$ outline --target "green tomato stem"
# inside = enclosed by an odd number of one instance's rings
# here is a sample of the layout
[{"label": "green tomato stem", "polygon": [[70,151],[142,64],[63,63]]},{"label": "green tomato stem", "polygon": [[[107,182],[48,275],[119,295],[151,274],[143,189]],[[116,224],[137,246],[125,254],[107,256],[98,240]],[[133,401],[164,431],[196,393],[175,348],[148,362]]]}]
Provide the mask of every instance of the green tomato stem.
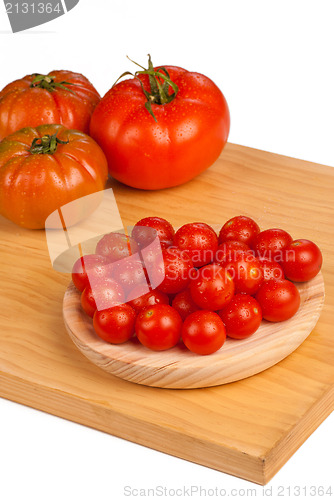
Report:
[{"label": "green tomato stem", "polygon": [[[147,100],[145,107],[154,119],[157,123],[157,121],[152,108],[152,104],[164,105],[173,101],[175,98],[179,90],[178,86],[172,81],[166,67],[159,67],[155,70],[150,55],[148,55],[149,58],[148,63],[148,67],[146,70],[145,68],[128,57],[129,60],[141,68],[141,70],[136,71],[134,74],[128,71],[123,73],[116,81],[114,85],[123,77],[127,75],[131,75],[139,80],[143,92]],[[148,75],[150,87],[150,92],[146,91],[141,80],[138,75]],[[170,94],[169,89],[172,88],[173,92]],[[160,83],[162,79],[164,83]]]},{"label": "green tomato stem", "polygon": [[58,82],[55,81],[55,76],[49,75],[33,74],[34,78],[30,85],[31,88],[40,88],[50,91],[48,92],[53,92],[57,88],[59,88],[75,94],[75,92],[71,89],[67,87],[70,85],[76,85],[76,84],[64,81]]},{"label": "green tomato stem", "polygon": [[66,141],[63,141],[56,137],[57,133],[51,135],[45,135],[42,137],[33,139],[31,146],[28,151],[32,154],[53,154],[57,151],[58,144],[68,144],[70,140]]}]

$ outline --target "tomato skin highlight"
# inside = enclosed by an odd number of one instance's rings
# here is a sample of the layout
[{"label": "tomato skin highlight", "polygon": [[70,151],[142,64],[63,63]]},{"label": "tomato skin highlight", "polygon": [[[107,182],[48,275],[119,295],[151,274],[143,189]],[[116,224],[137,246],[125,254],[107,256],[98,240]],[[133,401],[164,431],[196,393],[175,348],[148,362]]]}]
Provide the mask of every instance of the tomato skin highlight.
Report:
[{"label": "tomato skin highlight", "polygon": [[291,281],[285,280],[270,280],[264,282],[255,296],[261,307],[263,318],[269,321],[274,322],[284,321],[290,319],[298,310],[300,303],[300,297],[298,289]]},{"label": "tomato skin highlight", "polygon": [[94,109],[100,100],[100,95],[86,77],[78,73],[63,70],[50,72],[47,76],[51,75],[55,77],[54,81],[58,83],[65,81],[76,85],[68,85],[67,90],[56,86],[52,91],[37,87],[30,87],[36,75],[28,75],[7,85],[0,93],[0,140],[20,129],[27,127],[35,127],[48,124],[61,124],[65,127],[89,133],[89,122]]},{"label": "tomato skin highlight", "polygon": [[233,259],[241,252],[246,252],[252,254],[254,253],[249,246],[242,242],[233,240],[228,241],[224,242],[219,245],[214,259],[214,263],[222,264],[228,259]]},{"label": "tomato skin highlight", "polygon": [[222,347],[226,339],[226,332],[224,324],[218,314],[212,311],[200,310],[189,315],[185,320],[182,329],[182,339],[187,348],[196,354],[207,355],[214,353]]},{"label": "tomato skin highlight", "polygon": [[145,272],[143,265],[141,261],[137,256],[134,256],[129,258],[123,259],[116,262],[112,264],[113,270],[113,277],[122,287],[125,293],[128,294],[136,287],[141,285],[145,286],[147,284]]},{"label": "tomato skin highlight", "polygon": [[139,248],[137,242],[133,238],[129,237],[122,233],[113,232],[105,235],[101,238],[97,244],[95,252],[96,254],[104,256],[108,261],[112,263],[117,261],[121,259],[124,259],[138,252]]},{"label": "tomato skin highlight", "polygon": [[221,264],[232,277],[235,285],[235,293],[245,293],[252,295],[256,293],[260,287],[263,281],[263,270],[261,265],[257,258],[252,254],[248,252],[233,252],[235,253],[227,257],[226,261]]},{"label": "tomato skin highlight", "polygon": [[136,320],[135,331],[138,339],[144,346],[157,351],[167,350],[175,346],[180,340],[182,325],[182,320],[179,314],[171,306],[163,304],[158,304],[142,309],[139,313]]},{"label": "tomato skin highlight", "polygon": [[283,257],[284,253],[284,249],[292,242],[292,238],[290,234],[284,230],[279,228],[274,228],[272,229],[268,229],[261,232],[256,237],[252,247],[255,251],[256,255],[277,262],[282,262]]},{"label": "tomato skin highlight", "polygon": [[160,244],[163,249],[167,248],[173,244],[173,240],[175,233],[173,226],[166,220],[162,218],[158,217],[147,217],[138,221],[132,230],[131,235],[140,247],[144,248],[150,244],[154,240],[156,236],[159,238]]},{"label": "tomato skin highlight", "polygon": [[108,277],[110,273],[107,265],[108,261],[102,256],[94,254],[87,254],[77,260],[74,264],[72,270],[72,280],[75,286],[78,290],[82,292],[86,287],[91,286],[90,281],[94,282]]},{"label": "tomato skin highlight", "polygon": [[263,257],[258,257],[258,261],[260,262],[263,272],[263,277],[265,282],[266,281],[270,279],[284,279],[285,277],[284,273],[283,268],[279,263]]},{"label": "tomato skin highlight", "polygon": [[[165,66],[172,80],[178,87],[178,93],[173,101],[163,104],[151,104],[157,123],[144,106],[147,100],[137,78],[124,80],[118,83],[107,92],[95,109],[90,124],[90,134],[101,146],[108,160],[110,175],[121,182],[135,188],[150,190],[162,189],[185,183],[212,165],[219,156],[227,141],[230,125],[230,118],[228,106],[224,96],[212,80],[203,75],[173,66]],[[148,75],[138,75],[145,89],[150,92]]]},{"label": "tomato skin highlight", "polygon": [[81,295],[81,306],[88,316],[93,317],[96,310],[103,310],[124,303],[124,292],[119,283],[112,279],[104,279],[106,280],[99,281],[93,284],[93,287],[89,286],[84,289]]},{"label": "tomato skin highlight", "polygon": [[[32,229],[44,229],[46,220],[51,213],[70,202],[77,199],[104,189],[108,174],[106,159],[100,147],[88,136],[82,132],[67,129],[61,125],[44,125],[34,128],[24,128],[3,139],[0,143],[0,213],[19,226]],[[56,151],[52,154],[34,154],[29,151],[34,139],[40,139],[47,135],[54,136],[63,141],[70,141],[66,144],[58,144]],[[77,222],[88,215],[93,207],[86,203],[82,203],[79,214],[70,214],[75,220],[65,220],[68,226]]]},{"label": "tomato skin highlight", "polygon": [[230,219],[224,224],[219,233],[219,244],[229,241],[238,241],[243,243],[251,247],[256,237],[259,233],[260,229],[257,223],[252,219],[246,216],[237,216]]},{"label": "tomato skin highlight", "polygon": [[104,341],[115,344],[120,344],[125,342],[131,338],[135,331],[136,312],[127,304],[123,304],[99,311],[96,310],[93,317],[93,324],[96,334]]},{"label": "tomato skin highlight", "polygon": [[262,320],[262,313],[260,305],[255,298],[247,294],[236,294],[228,304],[220,311],[218,313],[225,326],[227,336],[236,339],[244,339],[256,332],[260,325]]},{"label": "tomato skin highlight", "polygon": [[190,223],[182,226],[175,234],[173,244],[182,251],[187,252],[191,258],[194,266],[197,267],[201,267],[212,262],[216,254],[218,246],[218,239],[214,230],[208,225],[204,223]]},{"label": "tomato skin highlight", "polygon": [[282,266],[284,270],[286,277],[291,280],[297,282],[303,282],[308,281],[315,277],[319,272],[321,268],[323,259],[322,254],[318,246],[312,241],[305,239],[298,239],[290,243],[284,250]]},{"label": "tomato skin highlight", "polygon": [[141,309],[152,306],[158,304],[165,304],[169,305],[169,297],[164,293],[156,289],[155,290],[147,291],[147,286],[140,285],[135,288],[131,291],[127,297],[127,300],[130,306],[138,313]]},{"label": "tomato skin highlight", "polygon": [[189,289],[187,289],[181,292],[180,292],[173,298],[172,302],[172,306],[180,315],[183,321],[192,313],[200,309],[193,300]]},{"label": "tomato skin highlight", "polygon": [[233,280],[228,272],[223,268],[217,264],[210,264],[203,267],[198,270],[198,276],[192,280],[189,287],[192,298],[196,305],[202,309],[214,311],[221,309],[232,299],[235,287]]},{"label": "tomato skin highlight", "polygon": [[162,252],[163,260],[158,262],[158,263],[154,270],[154,277],[152,285],[155,286],[156,283],[160,283],[157,287],[159,290],[167,294],[176,294],[188,287],[191,277],[191,273],[193,269],[193,264],[188,254],[174,247],[170,247]]}]

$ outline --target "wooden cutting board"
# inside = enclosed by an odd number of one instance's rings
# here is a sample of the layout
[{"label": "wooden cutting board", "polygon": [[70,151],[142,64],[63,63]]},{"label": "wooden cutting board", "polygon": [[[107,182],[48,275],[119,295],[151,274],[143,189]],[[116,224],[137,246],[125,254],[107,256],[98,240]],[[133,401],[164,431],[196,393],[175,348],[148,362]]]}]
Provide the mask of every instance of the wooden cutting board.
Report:
[{"label": "wooden cutting board", "polygon": [[302,237],[314,240],[322,249],[324,257],[323,273],[326,293],[325,305],[315,329],[300,347],[283,361],[261,373],[237,382],[209,388],[184,390],[155,388],[132,383],[110,375],[88,361],[74,345],[67,334],[62,319],[62,300],[71,277],[53,270],[49,260],[44,231],[26,231],[0,217],[0,279],[1,300],[0,323],[0,396],[194,462],[262,484],[266,484],[332,410],[334,405],[334,258],[333,239],[334,202],[334,168],[313,164],[228,143],[221,158],[206,172],[184,186],[157,192],[142,192],[112,182],[124,225],[131,225],[143,216],[156,215],[167,218],[176,226],[196,220],[216,225],[233,216],[241,214],[252,216],[264,228],[280,226],[297,238]]}]

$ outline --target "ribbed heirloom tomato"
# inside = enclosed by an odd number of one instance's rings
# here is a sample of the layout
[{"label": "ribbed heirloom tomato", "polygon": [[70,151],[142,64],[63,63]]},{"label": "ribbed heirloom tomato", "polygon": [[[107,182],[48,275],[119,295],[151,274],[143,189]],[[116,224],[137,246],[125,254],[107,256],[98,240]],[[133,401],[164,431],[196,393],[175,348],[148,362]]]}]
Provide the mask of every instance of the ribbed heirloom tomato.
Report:
[{"label": "ribbed heirloom tomato", "polygon": [[18,130],[25,127],[36,127],[43,124],[62,124],[68,128],[82,131],[88,133],[90,118],[95,107],[100,100],[100,95],[86,77],[80,74],[68,71],[53,71],[46,75],[32,74],[10,83],[0,93],[0,140]]},{"label": "ribbed heirloom tomato", "polygon": [[[44,228],[46,219],[53,211],[72,201],[103,189],[107,179],[108,173],[106,159],[101,149],[92,138],[82,132],[67,129],[61,125],[43,125],[36,128],[25,128],[12,134],[1,141],[0,146],[0,214],[17,224],[25,228],[38,229]],[[78,219],[83,218],[88,215],[91,206],[82,204],[82,214],[72,214]]]},{"label": "ribbed heirloom tomato", "polygon": [[149,58],[149,70],[137,71],[134,78],[123,81],[114,85],[95,108],[90,125],[91,136],[100,144],[108,159],[110,174],[119,181],[136,188],[153,190],[179,185],[191,179],[210,166],[219,156],[228,138],[230,119],[228,107],[224,96],[214,82],[202,74],[191,72],[179,67],[169,66],[154,68]]}]

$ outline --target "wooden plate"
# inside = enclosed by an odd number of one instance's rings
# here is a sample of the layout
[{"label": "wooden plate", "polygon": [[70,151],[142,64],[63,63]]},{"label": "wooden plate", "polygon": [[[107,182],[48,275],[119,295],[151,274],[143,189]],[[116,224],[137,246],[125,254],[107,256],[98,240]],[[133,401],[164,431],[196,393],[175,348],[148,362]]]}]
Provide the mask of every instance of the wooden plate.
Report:
[{"label": "wooden plate", "polygon": [[245,378],[260,372],[274,365],[294,351],[312,331],[319,317],[324,299],[324,283],[321,273],[309,282],[297,285],[301,296],[301,305],[294,317],[287,321],[279,323],[263,322],[258,331],[249,338],[241,340],[227,339],[222,348],[214,354],[203,356],[192,353],[181,344],[167,351],[161,352],[152,351],[141,345],[136,338],[120,345],[109,344],[102,340],[95,334],[91,319],[82,311],[80,303],[80,294],[71,282],[65,294],[63,305],[63,314],[66,328],[72,340],[82,353],[92,362],[104,370],[116,376],[135,383],[162,388],[194,388],[216,386]]}]

